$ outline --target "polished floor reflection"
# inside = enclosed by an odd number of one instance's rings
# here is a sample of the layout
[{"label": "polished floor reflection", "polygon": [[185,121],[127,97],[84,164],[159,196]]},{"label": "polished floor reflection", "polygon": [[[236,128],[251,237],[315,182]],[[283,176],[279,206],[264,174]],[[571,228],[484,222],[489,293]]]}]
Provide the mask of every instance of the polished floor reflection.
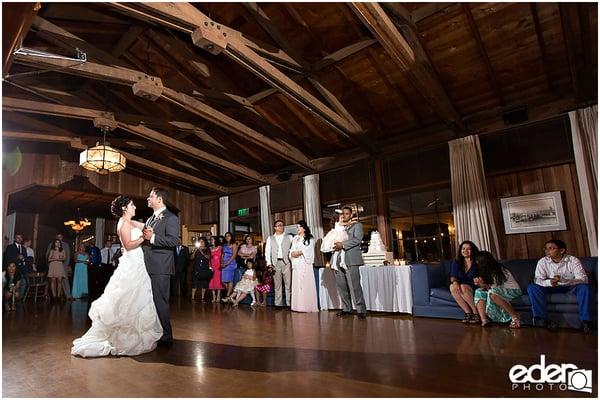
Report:
[{"label": "polished floor reflection", "polygon": [[515,332],[503,327],[464,326],[459,321],[411,317],[397,314],[370,314],[366,321],[351,317],[339,318],[332,312],[305,314],[270,308],[231,307],[219,304],[193,304],[175,299],[172,305],[172,323],[176,341],[173,346],[135,357],[112,357],[97,359],[85,359],[69,356],[71,342],[88,328],[87,302],[44,305],[29,303],[14,312],[3,314],[3,397],[404,397],[438,397],[442,396],[513,397],[596,397],[597,389],[591,394],[549,388],[513,389],[507,373],[514,364],[532,365],[539,362],[541,353],[546,355],[546,363],[572,363],[583,369],[593,370],[593,381],[597,382],[597,337],[566,329],[556,333],[526,327]]}]

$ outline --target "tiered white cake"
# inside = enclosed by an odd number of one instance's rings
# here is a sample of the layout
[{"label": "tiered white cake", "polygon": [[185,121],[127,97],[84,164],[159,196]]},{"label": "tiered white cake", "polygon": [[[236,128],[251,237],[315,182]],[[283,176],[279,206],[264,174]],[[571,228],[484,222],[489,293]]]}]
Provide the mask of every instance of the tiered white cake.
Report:
[{"label": "tiered white cake", "polygon": [[391,262],[393,258],[393,254],[390,252],[386,252],[385,246],[378,231],[373,231],[371,234],[370,244],[369,245],[368,252],[363,254],[364,263],[368,266],[384,265],[385,261]]}]

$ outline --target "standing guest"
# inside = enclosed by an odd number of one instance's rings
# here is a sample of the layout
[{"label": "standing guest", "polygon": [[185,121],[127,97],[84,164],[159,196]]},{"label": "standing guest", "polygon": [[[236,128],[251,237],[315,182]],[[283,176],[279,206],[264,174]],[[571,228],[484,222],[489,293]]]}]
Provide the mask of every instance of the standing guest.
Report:
[{"label": "standing guest", "polygon": [[565,241],[553,239],[545,243],[545,256],[538,261],[535,273],[534,283],[529,284],[527,291],[532,305],[532,310],[535,324],[541,323],[550,330],[556,330],[559,326],[547,317],[546,295],[557,293],[569,293],[575,295],[577,299],[582,331],[589,334],[592,329],[590,310],[590,287],[588,283],[588,277],[579,259],[566,253],[567,249]]},{"label": "standing guest", "polygon": [[336,285],[342,301],[342,311],[335,314],[339,317],[352,314],[352,299],[350,293],[350,287],[353,287],[354,299],[359,319],[366,319],[366,305],[364,300],[362,288],[360,280],[360,272],[359,267],[364,264],[361,247],[360,247],[364,233],[363,232],[363,224],[352,218],[353,214],[352,208],[345,205],[342,209],[342,223],[346,225],[346,231],[349,238],[342,242],[335,242],[334,247],[336,251],[344,250],[344,261],[340,264],[345,264],[346,268],[335,271]]},{"label": "standing guest", "polygon": [[484,327],[489,325],[491,321],[500,322],[510,322],[510,328],[517,329],[521,326],[519,315],[509,302],[523,294],[517,282],[509,270],[505,268],[494,258],[492,254],[486,251],[480,251],[476,258],[479,270],[479,277],[474,278],[475,284],[480,287],[475,291],[474,299],[481,321],[481,325]]},{"label": "standing guest", "polygon": [[306,222],[302,220],[297,222],[297,235],[293,238],[289,253],[291,261],[292,271],[292,281],[291,310],[301,312],[318,312],[317,295],[313,268],[314,260],[314,249],[315,241]]},{"label": "standing guest", "polygon": [[62,245],[61,240],[56,239],[53,243],[48,253],[48,257],[47,259],[49,268],[47,277],[50,279],[50,288],[53,299],[57,299],[62,291],[61,285],[61,281],[65,279],[65,274],[64,261],[66,258],[66,253]]},{"label": "standing guest", "polygon": [[182,297],[187,297],[187,271],[188,265],[190,261],[190,257],[189,252],[187,246],[182,246],[182,239],[183,238],[179,237],[178,243],[175,249],[175,275],[171,275],[171,296],[175,296],[177,292],[177,285],[179,285],[179,292]]},{"label": "standing guest", "polygon": [[273,280],[274,270],[272,266],[266,266],[266,262],[262,260],[257,263],[257,284],[256,288],[258,304],[260,306],[267,306],[267,297],[271,290],[273,286]]},{"label": "standing guest", "polygon": [[75,299],[79,299],[87,296],[89,292],[88,289],[88,265],[90,262],[90,258],[89,254],[85,250],[85,246],[82,242],[78,247],[78,251],[75,256],[75,260],[76,262],[74,270],[72,290],[72,297]]},{"label": "standing guest", "polygon": [[460,245],[456,259],[452,262],[450,276],[450,290],[451,294],[461,309],[465,312],[465,316],[461,322],[475,324],[481,322],[474,301],[474,293],[477,288],[473,281],[478,275],[478,269],[475,260],[479,251],[476,245],[470,241],[463,241]]},{"label": "standing guest", "polygon": [[[65,258],[63,262],[63,273],[64,279],[62,279],[62,290],[67,300],[72,300],[70,283],[69,282],[68,275],[67,271],[71,261],[71,248],[68,242],[64,240],[63,234],[59,233],[55,236],[60,242],[65,254]],[[50,251],[54,243],[50,243],[47,248],[46,257],[48,259]]]},{"label": "standing guest", "polygon": [[210,241],[211,246],[210,251],[211,251],[210,266],[214,273],[212,278],[209,283],[209,287],[208,287],[211,292],[213,304],[221,300],[221,291],[223,288],[221,281],[221,268],[222,250],[221,243],[219,237],[211,236]]},{"label": "standing guest", "polygon": [[19,272],[17,272],[16,264],[14,262],[10,262],[3,276],[3,299],[5,310],[8,311],[15,310],[16,302],[20,297],[19,290],[21,283],[22,278]]},{"label": "standing guest", "polygon": [[26,256],[29,257],[33,257],[34,261],[35,259],[35,253],[32,247],[32,240],[30,239],[28,239],[24,241],[24,245],[26,250]]},{"label": "standing guest", "polygon": [[6,247],[4,254],[3,261],[3,268],[6,268],[9,263],[15,263],[15,265],[22,263],[27,255],[26,247],[23,244],[23,238],[21,234],[16,234],[14,238],[14,242]]},{"label": "standing guest", "polygon": [[102,264],[102,259],[101,250],[95,245],[95,241],[91,241],[89,246],[88,251],[90,258],[88,266],[88,297],[90,301],[94,300],[99,297],[100,293],[99,292],[100,279]]},{"label": "standing guest", "polygon": [[193,263],[192,290],[191,301],[194,302],[197,289],[201,289],[201,301],[204,301],[206,291],[209,287],[209,283],[214,274],[213,270],[210,266],[211,253],[205,237],[200,237],[196,243],[196,249],[192,255]]},{"label": "standing guest", "polygon": [[222,247],[223,251],[222,258],[222,272],[221,279],[227,290],[226,293],[226,297],[232,296],[233,288],[233,282],[235,271],[237,264],[236,262],[238,246],[230,232],[225,232],[224,239]]},{"label": "standing guest", "polygon": [[249,234],[244,237],[244,242],[239,248],[238,254],[242,261],[240,267],[245,267],[245,265],[248,260],[255,261],[257,253],[257,246],[254,246],[253,237]]},{"label": "standing guest", "polygon": [[291,244],[291,236],[284,233],[284,223],[281,219],[274,222],[274,234],[267,238],[265,249],[265,259],[268,267],[272,267],[275,272],[274,276],[275,296],[275,306],[283,307],[283,293],[285,288],[285,305],[289,307],[291,303],[291,272],[289,256],[289,251]]}]

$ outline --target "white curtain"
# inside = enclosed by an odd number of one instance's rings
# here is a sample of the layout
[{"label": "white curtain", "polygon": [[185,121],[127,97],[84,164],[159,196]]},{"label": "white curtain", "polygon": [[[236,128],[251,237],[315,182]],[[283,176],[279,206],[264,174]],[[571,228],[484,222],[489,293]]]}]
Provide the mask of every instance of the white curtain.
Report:
[{"label": "white curtain", "polygon": [[270,196],[270,185],[260,186],[259,189],[260,219],[261,229],[263,240],[266,245],[266,240],[272,232],[272,221]]},{"label": "white curtain", "polygon": [[102,248],[104,247],[104,245],[105,219],[103,218],[96,218],[95,223],[95,243],[97,247]]},{"label": "white curtain", "polygon": [[449,142],[453,209],[457,243],[467,240],[473,241],[480,249],[490,251],[498,258],[502,258],[498,244],[497,233],[487,191],[484,171],[479,140],[475,134],[467,137],[454,140]]},{"label": "white curtain", "polygon": [[229,200],[228,196],[223,196],[219,198],[219,234],[224,235],[229,229]]},{"label": "white curtain", "polygon": [[597,172],[598,168],[597,149],[597,105],[575,111],[569,112],[569,116],[571,127],[577,173],[582,202],[583,215],[587,232],[587,239],[590,250],[590,255],[597,256],[597,220],[598,212],[597,203],[598,199],[597,194]]},{"label": "white curtain", "polygon": [[16,218],[16,212],[14,212],[6,216],[6,235],[5,235],[8,239],[8,244],[12,244],[14,241],[15,232]]},{"label": "white curtain", "polygon": [[323,230],[321,212],[319,185],[319,174],[306,175],[303,180],[304,186],[304,211],[305,219],[315,239],[315,266],[324,266],[323,254],[319,251],[324,234]]}]

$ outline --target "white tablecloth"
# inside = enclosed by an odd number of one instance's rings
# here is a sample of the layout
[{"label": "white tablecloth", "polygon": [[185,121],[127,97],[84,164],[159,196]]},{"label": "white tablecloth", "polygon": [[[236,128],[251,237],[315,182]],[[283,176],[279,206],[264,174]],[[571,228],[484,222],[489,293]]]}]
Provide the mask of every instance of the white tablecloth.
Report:
[{"label": "white tablecloth", "polygon": [[[395,312],[408,313],[412,314],[412,294],[410,266],[377,266],[376,267],[364,266],[360,267],[361,282],[367,310],[376,311]],[[328,268],[323,268],[319,270],[319,297],[321,310],[336,309],[341,309],[341,301],[336,287],[334,271]]]}]

